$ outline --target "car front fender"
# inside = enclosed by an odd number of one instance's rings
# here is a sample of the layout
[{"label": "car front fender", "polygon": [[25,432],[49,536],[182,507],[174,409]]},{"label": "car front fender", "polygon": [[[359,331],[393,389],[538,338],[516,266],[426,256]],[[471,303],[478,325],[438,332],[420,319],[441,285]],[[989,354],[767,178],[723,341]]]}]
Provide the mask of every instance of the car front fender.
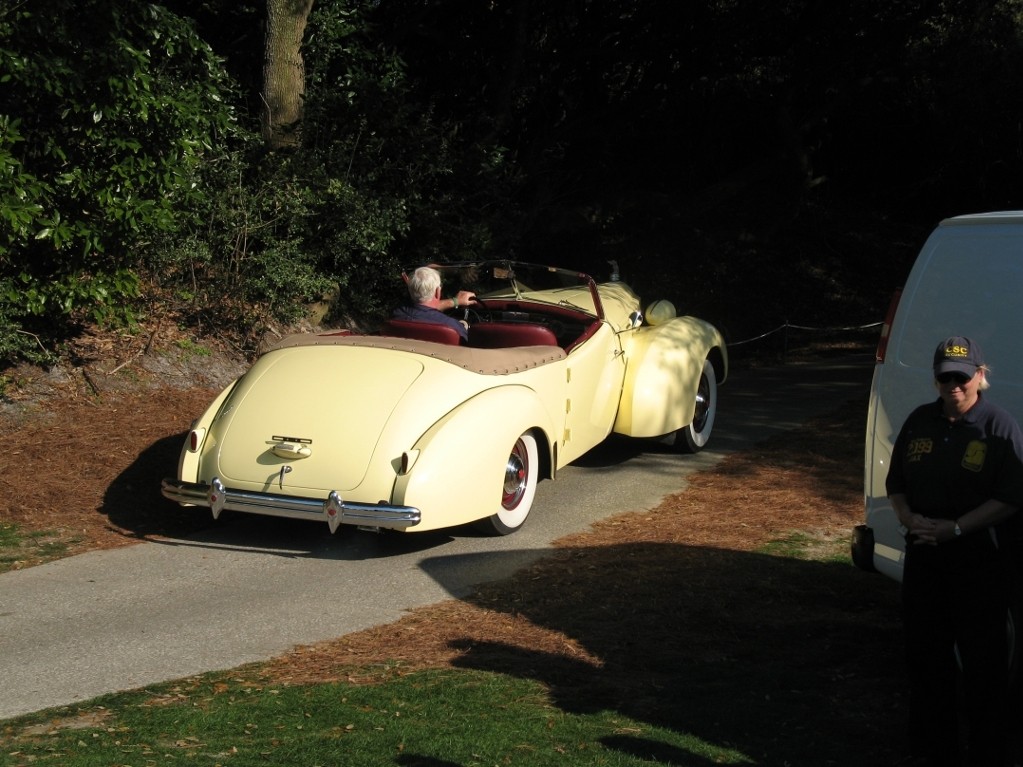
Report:
[{"label": "car front fender", "polygon": [[708,359],[714,366],[718,383],[723,382],[727,374],[727,352],[723,337],[711,324],[685,315],[655,326],[645,326],[629,335],[625,350],[628,362],[621,400],[613,432],[632,437],[656,437],[670,433],[689,424],[695,415],[696,393],[704,363]]},{"label": "car front fender", "polygon": [[421,510],[422,517],[416,531],[450,527],[489,517],[500,503],[506,465],[514,443],[524,432],[533,431],[541,453],[541,477],[550,477],[558,428],[543,401],[534,390],[524,386],[502,386],[482,392],[450,412],[423,435],[413,448],[414,460],[407,472],[397,478],[392,502],[403,505],[413,505]]}]

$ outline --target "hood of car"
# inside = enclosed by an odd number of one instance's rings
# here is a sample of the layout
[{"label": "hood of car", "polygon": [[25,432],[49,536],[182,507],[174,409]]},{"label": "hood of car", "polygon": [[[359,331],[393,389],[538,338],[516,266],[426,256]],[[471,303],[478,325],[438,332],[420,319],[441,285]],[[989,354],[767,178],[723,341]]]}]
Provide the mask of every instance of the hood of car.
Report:
[{"label": "hood of car", "polygon": [[[384,437],[396,431],[390,425],[410,389],[423,373],[424,364],[414,356],[353,347],[344,349],[302,348],[284,349],[265,354],[238,383],[212,426],[216,454],[207,474],[218,474],[227,484],[259,484],[269,491],[295,492],[301,489],[346,491],[359,485]],[[400,457],[400,450],[410,447],[420,428],[415,417],[399,418],[403,433],[413,434],[387,459]]]}]

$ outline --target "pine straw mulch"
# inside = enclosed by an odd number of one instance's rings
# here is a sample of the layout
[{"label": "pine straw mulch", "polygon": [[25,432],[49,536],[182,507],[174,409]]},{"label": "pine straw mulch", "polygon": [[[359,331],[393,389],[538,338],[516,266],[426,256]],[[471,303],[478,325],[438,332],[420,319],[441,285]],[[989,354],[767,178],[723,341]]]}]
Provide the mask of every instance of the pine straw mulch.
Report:
[{"label": "pine straw mulch", "polygon": [[41,537],[30,537],[21,551],[6,555],[9,570],[32,566],[54,558],[137,543],[153,535],[182,536],[208,525],[209,520],[167,502],[160,494],[160,478],[173,472],[186,428],[217,394],[213,389],[178,389],[164,388],[133,395],[115,394],[100,399],[85,397],[47,401],[44,411],[14,419],[0,417],[0,429],[4,434],[4,448],[0,453],[0,524],[12,523]]},{"label": "pine straw mulch", "polygon": [[31,534],[14,550],[0,548],[0,571],[33,566],[55,558],[137,543],[153,535],[183,536],[209,524],[209,520],[165,501],[160,494],[160,479],[174,471],[187,428],[226,384],[245,369],[241,355],[211,339],[202,347],[170,326],[158,325],[132,336],[86,329],[68,344],[66,356],[49,371],[26,364],[0,371],[0,433],[4,437],[0,455],[0,531],[12,523]]}]

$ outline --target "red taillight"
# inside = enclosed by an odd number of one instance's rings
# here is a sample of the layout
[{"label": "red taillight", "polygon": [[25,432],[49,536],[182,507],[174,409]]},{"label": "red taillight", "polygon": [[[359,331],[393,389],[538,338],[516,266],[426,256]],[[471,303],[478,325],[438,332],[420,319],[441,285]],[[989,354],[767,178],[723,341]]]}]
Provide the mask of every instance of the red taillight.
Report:
[{"label": "red taillight", "polygon": [[199,436],[196,431],[190,431],[189,440],[189,449],[193,451],[197,450],[199,446]]},{"label": "red taillight", "polygon": [[877,363],[883,363],[885,360],[892,324],[902,293],[902,289],[898,288],[893,294],[881,331],[875,355],[875,359]]}]

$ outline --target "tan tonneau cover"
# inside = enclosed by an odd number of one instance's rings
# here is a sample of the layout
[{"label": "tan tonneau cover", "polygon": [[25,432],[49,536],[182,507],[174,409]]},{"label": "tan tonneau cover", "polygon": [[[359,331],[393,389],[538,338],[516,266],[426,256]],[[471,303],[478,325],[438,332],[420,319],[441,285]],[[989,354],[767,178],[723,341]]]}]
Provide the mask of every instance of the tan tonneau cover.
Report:
[{"label": "tan tonneau cover", "polygon": [[488,349],[440,344],[432,342],[395,337],[351,334],[298,334],[284,338],[268,351],[305,346],[353,346],[396,350],[423,355],[456,365],[466,370],[485,375],[508,375],[565,359],[567,353],[559,347],[545,346],[534,346]]}]

